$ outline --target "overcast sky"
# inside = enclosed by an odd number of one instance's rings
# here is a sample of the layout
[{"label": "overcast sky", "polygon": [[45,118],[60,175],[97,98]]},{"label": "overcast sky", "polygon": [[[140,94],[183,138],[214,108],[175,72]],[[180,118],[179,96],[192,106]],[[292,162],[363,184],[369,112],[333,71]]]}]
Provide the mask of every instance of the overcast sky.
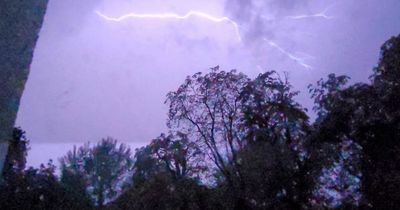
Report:
[{"label": "overcast sky", "polygon": [[[67,1],[50,0],[47,12],[34,55],[31,71],[21,103],[16,124],[26,130],[32,146],[31,160],[42,161],[63,155],[68,148],[57,148],[54,143],[65,145],[90,141],[97,141],[104,137],[111,136],[125,142],[131,142],[136,145],[143,145],[166,130],[165,125],[167,110],[164,100],[167,93],[177,88],[186,76],[200,71],[207,72],[209,68],[218,65],[225,70],[236,69],[253,77],[262,71],[273,70],[289,73],[289,79],[296,89],[302,92],[298,99],[304,106],[310,108],[312,104],[306,89],[307,85],[330,73],[349,75],[354,82],[367,81],[378,58],[380,45],[390,37],[400,33],[400,0],[339,0],[335,1],[273,0],[133,0],[71,0]],[[193,15],[186,19],[164,18],[127,18],[118,22],[108,20],[98,15],[97,11],[110,18],[117,18],[133,12],[137,15],[174,13],[183,17],[191,10],[217,18],[225,17],[233,21],[214,22],[210,19]],[[54,149],[48,149],[48,156],[37,156],[47,143]]]}]

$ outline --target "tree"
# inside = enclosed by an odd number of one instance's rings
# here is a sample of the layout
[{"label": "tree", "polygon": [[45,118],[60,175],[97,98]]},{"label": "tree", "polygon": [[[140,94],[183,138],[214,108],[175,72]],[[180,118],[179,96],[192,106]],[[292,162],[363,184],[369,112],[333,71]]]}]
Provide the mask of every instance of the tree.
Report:
[{"label": "tree", "polygon": [[115,201],[110,206],[111,209],[142,209],[146,210],[161,209],[208,209],[208,206],[206,194],[208,191],[205,186],[201,186],[196,176],[204,169],[197,165],[198,157],[202,155],[199,150],[191,143],[187,141],[186,135],[179,133],[176,135],[168,135],[162,134],[157,138],[152,141],[149,145],[136,150],[133,171],[133,185],[126,191]]},{"label": "tree", "polygon": [[186,134],[184,134],[179,132],[173,136],[172,134],[168,135],[162,134],[157,138],[153,140],[150,144],[151,151],[153,155],[157,160],[161,161],[162,164],[171,175],[176,180],[190,177],[197,178],[207,169],[202,160],[204,160],[204,155],[194,142],[190,142]]},{"label": "tree", "polygon": [[1,188],[0,192],[2,201],[8,200],[8,204],[7,207],[17,207],[15,204],[18,199],[17,192],[25,191],[26,186],[24,185],[25,181],[24,175],[25,169],[26,159],[28,147],[28,141],[25,136],[25,132],[19,128],[14,128],[12,138],[8,143],[8,152],[4,163],[4,167],[2,173],[2,179],[0,187]]},{"label": "tree", "polygon": [[55,167],[51,161],[47,165],[41,164],[40,168],[35,168],[31,167],[27,169],[24,169],[21,175],[4,181],[0,187],[0,203],[1,201],[0,209],[8,210],[29,209],[36,209],[51,210],[55,209],[62,210],[80,209],[79,210],[91,209],[90,207],[74,199],[74,195],[69,192],[58,182],[58,178],[55,174]]},{"label": "tree", "polygon": [[[351,141],[360,146],[361,150],[361,157],[359,169],[361,173],[361,189],[363,196],[361,203],[362,208],[369,209],[394,209],[400,205],[399,189],[400,185],[400,154],[400,106],[399,99],[400,67],[399,63],[400,51],[400,36],[392,38],[383,45],[378,66],[374,69],[374,73],[371,77],[372,84],[355,84],[350,86],[346,85],[347,77],[330,75],[327,81],[321,81],[318,88],[311,90],[316,102],[319,115],[313,135],[314,140],[334,144],[341,144],[345,141]],[[357,176],[357,166],[348,169]]]},{"label": "tree", "polygon": [[26,139],[25,135],[25,131],[24,131],[20,128],[14,128],[12,138],[9,142],[8,144],[9,146],[8,151],[4,165],[3,172],[3,178],[6,179],[11,179],[15,178],[15,176],[21,175],[23,172],[25,168],[26,164],[26,159],[28,148],[29,141]]},{"label": "tree", "polygon": [[374,104],[373,89],[369,85],[360,83],[350,86],[347,84],[350,78],[344,75],[338,76],[334,74],[329,74],[327,80],[322,79],[318,81],[316,86],[310,85],[310,92],[315,101],[315,105],[313,109],[317,112],[317,117],[312,134],[308,137],[314,145],[314,158],[315,162],[313,167],[320,172],[313,198],[313,203],[318,206],[327,206],[332,208],[340,206],[357,206],[361,203],[360,182],[362,175],[360,167],[362,153],[359,138],[354,134],[365,121],[366,113],[371,112],[367,110],[369,106],[377,106]]},{"label": "tree", "polygon": [[[266,183],[274,179],[275,175],[286,173],[289,177],[294,178],[295,169],[301,166],[300,153],[305,153],[301,142],[307,134],[308,124],[308,118],[301,106],[293,100],[298,92],[291,91],[291,87],[287,80],[282,80],[276,72],[272,71],[261,74],[252,81],[245,75],[234,70],[229,72],[221,71],[216,67],[207,74],[203,75],[199,73],[187,78],[177,91],[168,94],[167,102],[170,108],[168,124],[171,129],[189,133],[188,139],[203,149],[215,167],[219,179],[217,181],[219,186],[226,186],[226,194],[231,196],[231,201],[226,203],[234,203],[231,207],[236,209],[263,208],[265,203],[257,198],[269,195],[275,195],[272,199],[276,202],[276,195],[282,191],[288,192],[283,197],[294,198],[293,203],[298,203],[298,190],[293,190],[299,186],[299,182],[278,182],[279,188],[266,192],[256,187],[253,183]],[[294,163],[282,168],[264,168],[273,165],[273,160]],[[271,152],[272,156],[264,156],[262,152]],[[272,170],[267,176],[262,169]],[[259,153],[251,152],[262,148]],[[284,152],[279,154],[277,147]],[[292,161],[284,160],[286,156]]]},{"label": "tree", "polygon": [[70,207],[72,208],[70,209],[81,209],[79,210],[88,209],[93,209],[93,206],[91,198],[86,188],[87,188],[87,183],[85,177],[85,175],[81,173],[76,173],[72,170],[70,170],[63,166],[61,170],[60,184],[63,189],[65,193],[69,195],[69,198],[68,203],[73,204],[75,208]]},{"label": "tree", "polygon": [[68,191],[68,188],[64,185],[59,183],[58,178],[55,173],[56,168],[50,159],[48,165],[41,164],[39,168],[35,168],[31,167],[26,169],[25,165],[29,142],[25,136],[25,131],[19,128],[14,128],[13,138],[9,143],[9,147],[5,166],[3,172],[3,179],[0,185],[0,209],[55,209],[64,210],[78,209],[82,210],[87,209],[91,209],[91,206],[86,203],[81,199],[76,199],[76,195],[72,192]]},{"label": "tree", "polygon": [[[115,199],[122,187],[127,183],[132,164],[131,151],[123,144],[117,145],[117,141],[111,138],[102,139],[98,144],[92,147],[88,143],[78,149],[75,148],[61,159],[62,177],[69,177],[74,176],[83,178],[82,182],[86,183],[86,189],[93,197],[97,206],[102,207],[104,203]],[[82,193],[82,186],[79,185],[75,190]]]},{"label": "tree", "polygon": [[147,146],[136,149],[134,159],[134,163],[132,171],[133,172],[132,177],[133,187],[139,186],[151,179],[158,174],[162,172],[165,172],[165,168],[160,162],[152,153],[152,150],[150,146]]},{"label": "tree", "polygon": [[304,138],[309,130],[308,117],[301,105],[294,100],[294,97],[298,95],[298,91],[291,91],[292,87],[288,81],[287,76],[283,79],[274,71],[270,71],[258,75],[254,80],[247,82],[241,93],[241,99],[243,114],[243,128],[247,136],[247,140],[252,142],[259,141],[266,141],[287,144],[293,147],[297,147],[297,150],[301,150],[300,143]]},{"label": "tree", "polygon": [[392,121],[399,117],[400,113],[399,109],[400,101],[399,103],[400,91],[400,35],[396,36],[398,37],[393,37],[387,41],[382,45],[381,50],[378,66],[374,68],[374,74],[370,77],[372,80],[372,84],[379,94],[382,103],[387,113],[386,117],[391,118],[387,120]]},{"label": "tree", "polygon": [[187,77],[184,83],[179,87],[177,91],[171,92],[167,95],[167,102],[169,105],[169,114],[168,125],[170,129],[179,131],[190,134],[189,139],[197,144],[205,153],[214,165],[216,170],[221,174],[236,194],[234,196],[238,205],[244,205],[241,187],[241,184],[236,182],[236,176],[242,177],[237,156],[238,151],[243,148],[244,144],[239,128],[241,116],[240,96],[242,88],[249,80],[245,74],[238,73],[234,70],[227,72],[219,70],[219,67],[215,67],[207,74],[197,73],[190,77]]},{"label": "tree", "polygon": [[195,180],[186,178],[184,179],[176,180],[168,173],[162,172],[139,184],[135,185],[127,190],[118,198],[110,204],[111,209],[130,210],[140,209],[147,210],[180,210],[191,209],[195,210],[206,209],[216,209],[214,208],[208,208],[209,204],[207,198],[208,198],[207,194],[208,190],[207,188],[198,184]]},{"label": "tree", "polygon": [[[305,139],[309,132],[308,117],[301,105],[293,99],[299,93],[293,90],[287,79],[287,75],[283,78],[274,71],[270,71],[258,75],[254,80],[248,82],[241,93],[242,109],[244,114],[242,120],[242,124],[247,144],[245,149],[241,152],[242,158],[242,165],[245,176],[246,188],[248,200],[252,200],[254,208],[295,209],[302,209],[308,202],[308,198],[311,184],[309,180],[308,168],[306,166],[308,159],[308,152],[305,147]],[[264,186],[261,191],[258,186]]]},{"label": "tree", "polygon": [[374,73],[371,77],[372,81],[372,86],[375,92],[375,100],[373,104],[378,104],[371,109],[371,115],[366,123],[362,124],[358,132],[359,138],[363,140],[361,145],[363,148],[364,154],[362,170],[363,174],[362,185],[362,191],[372,207],[376,209],[394,209],[400,206],[400,114],[400,34],[385,42],[382,46],[378,66],[374,69]]}]

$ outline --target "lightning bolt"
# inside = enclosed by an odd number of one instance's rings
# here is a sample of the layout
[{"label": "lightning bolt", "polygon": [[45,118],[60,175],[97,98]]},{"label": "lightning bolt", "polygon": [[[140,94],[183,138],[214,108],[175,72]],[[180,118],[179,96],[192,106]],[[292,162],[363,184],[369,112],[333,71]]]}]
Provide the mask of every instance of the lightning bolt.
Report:
[{"label": "lightning bolt", "polygon": [[304,52],[297,52],[294,54],[301,55],[302,55],[304,59],[316,59],[316,57],[312,55],[308,54]]},{"label": "lightning bolt", "polygon": [[330,16],[326,15],[327,11],[333,6],[331,6],[327,8],[326,9],[319,13],[308,15],[302,15],[292,16],[288,16],[285,18],[297,20],[300,19],[317,18],[321,18],[329,20],[329,19],[333,19],[334,17],[335,16]]},{"label": "lightning bolt", "polygon": [[312,69],[312,66],[311,66],[306,63],[305,63],[304,59],[297,57],[290,53],[285,50],[276,43],[265,38],[264,37],[264,41],[266,41],[269,45],[273,47],[279,51],[283,54],[285,55],[290,59],[294,61],[305,68],[309,70]]},{"label": "lightning bolt", "polygon": [[[124,21],[128,19],[166,19],[185,20],[194,17],[200,18],[217,23],[221,23],[223,22],[228,23],[234,28],[237,38],[241,43],[242,39],[238,23],[226,16],[218,17],[202,12],[191,10],[184,15],[180,15],[175,13],[145,13],[141,14],[137,13],[130,13],[117,17],[111,17],[104,14],[99,11],[95,11],[96,14],[102,18],[108,21],[119,22]],[[313,58],[313,56],[305,54],[303,55],[307,58],[302,58],[294,55],[286,50],[276,43],[265,38],[264,39],[268,44],[268,45],[276,49],[287,57],[306,69],[312,69],[312,67],[304,61],[308,58]],[[284,18],[295,20],[305,19],[312,18],[321,18],[329,20],[334,18],[334,16],[330,16],[325,13],[333,6],[331,6],[319,13],[308,15],[287,16]],[[266,20],[275,20],[275,18],[268,17],[264,15],[262,18]],[[261,67],[258,65],[257,67],[259,71],[262,71]]]},{"label": "lightning bolt", "polygon": [[236,22],[229,18],[224,16],[222,17],[216,17],[209,14],[197,11],[190,11],[184,15],[180,15],[175,13],[161,13],[157,14],[145,13],[144,14],[130,13],[123,15],[119,17],[110,17],[98,11],[95,11],[97,15],[108,21],[119,22],[132,18],[145,19],[172,19],[183,20],[188,19],[192,17],[197,17],[211,21],[217,23],[226,22],[232,25],[232,26],[235,30],[236,35],[238,40],[241,41],[242,39],[240,33],[239,26]]}]

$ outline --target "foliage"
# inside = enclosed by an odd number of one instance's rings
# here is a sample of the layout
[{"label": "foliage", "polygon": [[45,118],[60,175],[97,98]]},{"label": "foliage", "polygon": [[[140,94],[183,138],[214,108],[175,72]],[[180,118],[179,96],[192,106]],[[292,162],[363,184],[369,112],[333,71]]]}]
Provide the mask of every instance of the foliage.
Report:
[{"label": "foliage", "polygon": [[[268,162],[278,157],[285,157],[280,153],[269,153],[273,156],[264,157],[261,152],[255,154],[248,148],[257,148],[252,146],[256,142],[265,142],[257,146],[271,149],[276,147],[284,149],[291,158],[291,163],[297,166],[300,156],[288,154],[304,152],[301,148],[301,138],[306,135],[308,124],[308,118],[299,104],[293,99],[297,92],[291,91],[291,87],[287,80],[282,80],[276,72],[267,72],[252,80],[243,74],[233,70],[229,72],[221,71],[216,67],[207,74],[203,75],[199,73],[187,78],[177,91],[168,94],[169,112],[169,127],[178,131],[191,133],[189,140],[203,150],[214,164],[218,176],[217,183],[226,187],[231,196],[232,208],[241,209],[256,206],[261,209],[264,202],[257,200],[250,194],[254,193],[261,197],[269,195],[271,200],[276,200],[279,192],[288,190],[292,191],[293,186],[283,186],[286,185],[278,181],[279,189],[269,191],[261,190],[254,187],[255,180],[250,175],[256,172],[247,173],[249,169],[259,168],[258,178],[261,182],[266,183],[278,174],[286,173],[293,174],[295,170],[287,168],[268,167]],[[267,175],[263,170],[273,170]]]},{"label": "foliage", "polygon": [[[318,88],[310,89],[314,94],[319,110],[325,110],[315,125],[317,131],[312,135],[315,141],[324,142],[335,145],[340,144],[345,140],[349,140],[360,146],[360,161],[352,160],[352,164],[346,166],[351,174],[361,179],[361,190],[363,197],[360,205],[366,209],[393,209],[400,205],[400,199],[398,191],[400,185],[399,166],[400,154],[400,136],[399,93],[400,69],[398,59],[400,55],[400,36],[392,38],[383,45],[379,63],[371,77],[372,84],[357,84],[345,87],[345,76],[336,77],[332,74],[326,82],[321,82]],[[332,153],[337,163],[340,152]]]},{"label": "foliage", "polygon": [[[62,180],[67,183],[67,179],[78,179],[74,184],[76,187],[72,190],[82,193],[83,182],[85,185],[87,192],[93,197],[97,206],[102,206],[106,202],[114,199],[118,194],[127,182],[127,177],[131,168],[132,162],[130,149],[123,144],[117,145],[117,141],[111,138],[105,138],[92,148],[88,143],[77,150],[76,147],[61,159],[62,176]],[[79,180],[80,176],[83,180]]]},{"label": "foliage", "polygon": [[63,210],[78,209],[82,210],[87,209],[91,209],[91,206],[81,200],[74,199],[75,195],[67,191],[64,185],[60,184],[56,175],[55,174],[55,167],[51,160],[47,165],[41,164],[40,168],[35,168],[31,167],[27,169],[25,168],[27,151],[29,142],[25,136],[25,132],[19,128],[14,128],[13,138],[9,144],[9,152],[7,155],[5,169],[3,172],[3,179],[0,185],[0,209],[16,209],[47,209],[51,210],[56,209]]},{"label": "foliage", "polygon": [[208,191],[206,187],[200,186],[198,181],[190,177],[201,169],[187,165],[191,158],[196,158],[198,151],[192,145],[187,143],[183,134],[179,134],[179,140],[175,139],[172,135],[166,136],[162,134],[159,138],[153,140],[151,144],[136,150],[135,159],[135,163],[133,169],[133,185],[124,194],[111,204],[110,209],[141,209],[145,210],[156,209],[208,209],[209,202],[206,201]]},{"label": "foliage", "polygon": [[270,71],[259,75],[253,80],[248,82],[241,92],[241,99],[244,117],[243,118],[244,123],[243,127],[246,132],[247,137],[253,141],[265,140],[282,143],[293,144],[293,146],[300,146],[300,139],[303,139],[308,129],[308,117],[305,112],[305,110],[293,99],[299,92],[292,91],[290,83],[287,80],[287,76],[283,81],[275,71]]},{"label": "foliage", "polygon": [[150,144],[151,151],[153,156],[158,160],[162,162],[162,164],[171,175],[175,179],[187,178],[188,177],[200,178],[201,175],[207,168],[202,162],[204,155],[198,146],[192,142],[190,142],[186,134],[178,132],[177,134],[173,135],[171,134],[167,136],[165,134],[161,134],[158,138],[153,140]]},{"label": "foliage", "polygon": [[244,74],[238,73],[234,70],[229,72],[219,71],[219,67],[214,67],[211,72],[203,76],[202,73],[197,73],[190,77],[187,77],[184,83],[174,92],[170,92],[167,97],[167,102],[169,105],[169,117],[168,124],[171,129],[175,129],[190,134],[189,138],[197,144],[209,157],[219,171],[229,180],[232,173],[228,170],[229,164],[235,164],[237,150],[241,149],[243,144],[238,127],[240,119],[240,110],[239,97],[242,88],[249,79]]},{"label": "foliage", "polygon": [[3,178],[6,180],[11,179],[18,174],[21,174],[25,168],[26,163],[26,159],[28,148],[29,141],[26,139],[25,135],[25,131],[24,131],[20,128],[14,128],[12,138],[9,142],[9,147],[8,151],[4,165],[3,172]]}]

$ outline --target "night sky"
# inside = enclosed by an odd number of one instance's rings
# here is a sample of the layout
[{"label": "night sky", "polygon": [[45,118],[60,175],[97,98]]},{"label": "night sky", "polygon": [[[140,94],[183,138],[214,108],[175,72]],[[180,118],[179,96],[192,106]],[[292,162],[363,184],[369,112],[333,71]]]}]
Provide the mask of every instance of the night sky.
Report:
[{"label": "night sky", "polygon": [[[28,164],[33,165],[60,157],[75,144],[81,144],[88,141],[95,142],[103,137],[112,136],[123,142],[128,142],[134,147],[145,144],[166,130],[167,107],[164,103],[166,93],[176,89],[187,76],[199,71],[206,72],[216,65],[225,70],[236,69],[252,77],[265,70],[275,70],[288,73],[290,81],[296,90],[302,91],[297,100],[305,107],[312,108],[312,102],[307,92],[307,86],[330,73],[345,74],[351,77],[353,82],[367,82],[377,61],[381,44],[390,37],[400,33],[400,0],[340,0],[336,1],[266,0],[214,0],[210,1],[186,0],[106,0],[64,1],[50,0],[47,12],[34,55],[31,71],[22,100],[16,124],[26,130],[31,144],[31,150],[28,156]],[[196,14],[185,18],[175,18],[171,16],[182,17],[189,13]],[[130,13],[131,17],[113,21]],[[214,20],[224,18],[219,22]]]}]

